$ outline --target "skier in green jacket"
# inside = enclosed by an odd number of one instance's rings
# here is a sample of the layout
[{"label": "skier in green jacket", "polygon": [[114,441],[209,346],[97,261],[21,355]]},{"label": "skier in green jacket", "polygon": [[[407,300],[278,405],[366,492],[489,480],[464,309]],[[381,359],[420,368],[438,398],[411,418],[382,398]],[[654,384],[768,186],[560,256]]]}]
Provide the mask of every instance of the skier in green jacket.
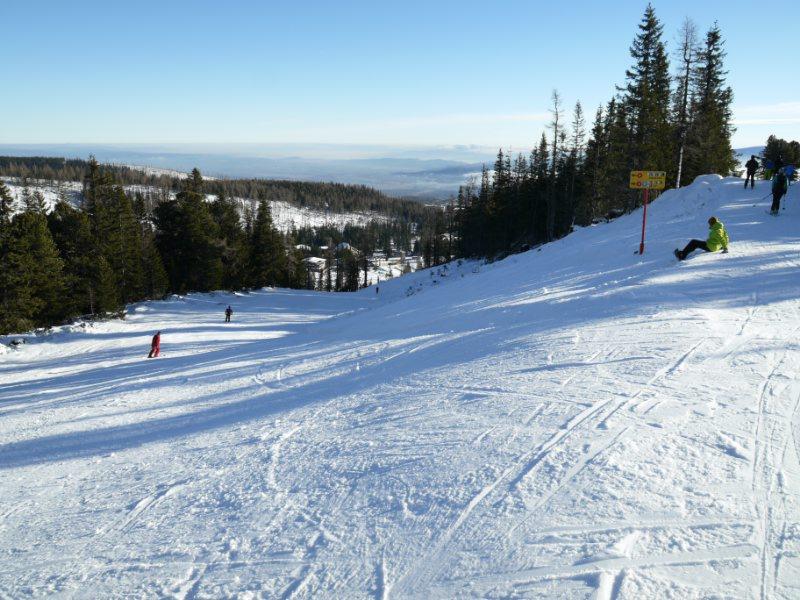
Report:
[{"label": "skier in green jacket", "polygon": [[707,252],[715,252],[721,249],[724,254],[728,252],[729,237],[722,222],[711,216],[708,221],[709,227],[709,234],[707,240],[692,239],[683,250],[676,249],[674,252],[677,258],[682,261],[694,250],[701,249]]}]

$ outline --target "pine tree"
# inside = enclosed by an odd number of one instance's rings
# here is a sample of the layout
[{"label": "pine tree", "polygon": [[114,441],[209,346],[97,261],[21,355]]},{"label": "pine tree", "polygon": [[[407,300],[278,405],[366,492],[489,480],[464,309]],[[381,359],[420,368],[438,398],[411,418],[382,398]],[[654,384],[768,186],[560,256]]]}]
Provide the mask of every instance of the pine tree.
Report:
[{"label": "pine tree", "polygon": [[63,286],[62,273],[63,265],[48,228],[44,215],[27,211],[13,217],[0,252],[0,332],[22,331],[35,326],[49,325],[64,317],[60,301]]},{"label": "pine tree", "polygon": [[629,53],[635,62],[626,72],[627,83],[624,89],[624,104],[630,121],[632,144],[630,148],[629,170],[671,170],[672,145],[673,139],[670,121],[670,100],[671,96],[669,66],[665,45],[662,40],[663,28],[652,6],[648,4]]},{"label": "pine tree", "polygon": [[46,214],[46,203],[44,195],[40,190],[37,190],[32,193],[25,194],[24,210],[28,212],[44,215]]},{"label": "pine tree", "polygon": [[221,287],[223,271],[221,256],[222,243],[219,234],[219,229],[213,218],[203,193],[203,179],[198,170],[194,169],[175,199],[160,203],[155,210],[156,234],[157,246],[170,281],[170,288],[179,293],[185,293],[189,291],[209,291]]},{"label": "pine tree", "polygon": [[589,139],[586,146],[586,158],[582,172],[584,183],[584,193],[580,195],[576,211],[576,217],[578,224],[585,226],[591,224],[599,215],[600,199],[603,195],[604,186],[606,178],[605,168],[607,145],[604,115],[602,106],[597,109]]},{"label": "pine tree", "polygon": [[210,206],[212,216],[219,229],[219,233],[222,244],[221,253],[223,272],[222,284],[226,289],[235,290],[245,286],[247,259],[247,246],[245,234],[236,204],[231,199],[227,197],[223,191],[219,193]]},{"label": "pine tree", "polygon": [[104,299],[103,306],[99,307],[95,285],[102,276],[101,270],[98,266],[98,251],[92,235],[90,222],[87,214],[59,201],[47,218],[48,226],[59,254],[64,263],[64,289],[61,300],[65,316],[75,316],[93,314],[100,308],[102,312],[116,309],[116,291],[114,287],[115,281],[111,278],[111,287],[113,291],[110,298]]},{"label": "pine tree", "polygon": [[325,273],[324,290],[327,292],[331,292],[333,289],[332,273],[333,267],[333,257],[331,243],[329,240],[328,244],[328,248],[326,249],[325,262]]},{"label": "pine tree", "polygon": [[736,163],[731,145],[731,137],[733,133],[731,104],[733,99],[733,92],[725,83],[726,72],[723,64],[725,56],[721,32],[716,22],[706,34],[705,43],[700,53],[697,68],[694,75],[695,97],[692,107],[692,120],[687,135],[685,157],[687,174],[689,179],[705,173],[716,173],[727,175],[732,171]]},{"label": "pine tree", "polygon": [[[800,143],[779,138],[774,135],[770,135],[761,154],[762,159],[773,164],[779,160],[785,164],[790,165],[800,165]],[[765,176],[772,176],[772,170],[770,169],[764,169]],[[798,179],[796,170],[792,175],[792,179]]]},{"label": "pine tree", "polygon": [[250,285],[254,287],[274,286],[285,285],[286,257],[283,241],[273,224],[270,206],[266,200],[260,200],[258,210],[253,226],[253,230],[250,245]]},{"label": "pine tree", "polygon": [[157,299],[161,298],[166,294],[169,284],[169,280],[160,255],[157,249],[154,238],[148,237],[143,239],[142,256],[142,269],[143,297],[147,299]]},{"label": "pine tree", "polygon": [[7,186],[0,180],[0,238],[2,235],[3,230],[10,222],[14,207],[14,200]]}]

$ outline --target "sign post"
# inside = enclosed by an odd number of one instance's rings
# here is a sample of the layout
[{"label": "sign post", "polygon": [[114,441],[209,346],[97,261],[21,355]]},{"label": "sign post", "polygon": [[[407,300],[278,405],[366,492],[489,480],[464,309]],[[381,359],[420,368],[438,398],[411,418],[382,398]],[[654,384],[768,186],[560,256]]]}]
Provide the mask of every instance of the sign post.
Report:
[{"label": "sign post", "polygon": [[645,234],[646,228],[647,208],[649,201],[649,190],[654,189],[661,190],[665,188],[666,173],[663,171],[631,171],[629,188],[634,189],[643,189],[643,219],[641,240],[639,250],[641,256],[644,252]]}]

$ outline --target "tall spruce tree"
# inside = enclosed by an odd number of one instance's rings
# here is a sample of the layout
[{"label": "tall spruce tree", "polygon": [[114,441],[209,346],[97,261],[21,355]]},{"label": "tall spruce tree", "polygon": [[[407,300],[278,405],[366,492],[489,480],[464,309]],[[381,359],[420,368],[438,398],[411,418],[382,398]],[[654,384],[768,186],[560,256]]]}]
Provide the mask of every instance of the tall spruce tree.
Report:
[{"label": "tall spruce tree", "polygon": [[219,229],[221,244],[221,258],[223,270],[222,284],[224,288],[234,290],[245,286],[247,259],[247,242],[239,213],[233,200],[226,196],[224,191],[219,193],[210,206],[212,216]]},{"label": "tall spruce tree", "polygon": [[61,300],[63,286],[62,271],[63,265],[48,228],[45,216],[36,212],[26,211],[13,217],[0,249],[0,332],[5,333],[20,331],[57,322],[65,316]]},{"label": "tall spruce tree", "polygon": [[687,180],[706,173],[730,174],[736,164],[731,144],[731,137],[733,133],[731,104],[733,99],[732,89],[725,84],[727,72],[724,68],[724,59],[726,55],[720,29],[716,23],[706,33],[705,42],[700,52],[696,70],[694,74],[694,101],[691,108],[692,112],[691,124],[687,133],[685,157],[687,176]]},{"label": "tall spruce tree", "polygon": [[626,72],[626,82],[623,99],[631,130],[631,145],[629,149],[629,170],[659,170],[672,171],[672,151],[673,139],[670,121],[670,103],[671,95],[669,65],[665,44],[662,39],[663,27],[649,3],[639,26],[639,31],[630,48],[630,53],[635,62]]},{"label": "tall spruce tree", "polygon": [[249,282],[252,287],[276,286],[285,285],[286,261],[286,255],[283,241],[273,224],[269,202],[265,200],[260,200],[253,227],[250,243]]}]

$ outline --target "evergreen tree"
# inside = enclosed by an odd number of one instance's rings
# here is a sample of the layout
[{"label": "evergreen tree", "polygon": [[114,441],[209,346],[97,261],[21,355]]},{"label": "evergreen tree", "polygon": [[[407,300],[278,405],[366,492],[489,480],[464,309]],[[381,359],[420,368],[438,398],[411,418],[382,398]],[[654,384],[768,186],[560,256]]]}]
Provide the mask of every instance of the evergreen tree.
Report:
[{"label": "evergreen tree", "polygon": [[267,200],[260,200],[254,224],[250,245],[250,285],[254,287],[275,286],[285,285],[286,257],[283,241],[273,224],[270,206]]},{"label": "evergreen tree", "polygon": [[333,267],[333,256],[332,252],[331,243],[329,242],[325,257],[325,273],[324,290],[327,292],[331,292],[333,289],[332,273]]},{"label": "evergreen tree", "polygon": [[665,44],[662,39],[663,27],[658,19],[652,6],[648,4],[630,51],[634,64],[626,73],[627,82],[624,91],[624,101],[627,115],[630,121],[632,143],[629,149],[629,170],[672,170],[671,151],[673,138],[670,120],[670,101],[671,95],[669,65]]},{"label": "evergreen tree", "polygon": [[219,229],[221,244],[221,258],[223,270],[222,286],[228,289],[238,289],[244,286],[246,282],[247,252],[247,241],[236,204],[221,191],[210,205],[210,210],[213,218]]},{"label": "evergreen tree", "polygon": [[64,202],[59,201],[47,218],[48,226],[59,254],[64,263],[64,288],[61,300],[64,316],[74,316],[101,313],[118,309],[114,276],[103,257],[99,254],[91,232],[90,222],[86,213],[75,209]]},{"label": "evergreen tree", "polygon": [[169,280],[160,255],[157,248],[153,237],[149,237],[143,238],[142,257],[142,271],[143,297],[149,299],[155,299],[162,298],[166,293],[169,287]]},{"label": "evergreen tree", "polygon": [[46,203],[45,198],[42,192],[37,190],[32,193],[29,192],[25,197],[24,208],[25,211],[45,215],[46,213]]},{"label": "evergreen tree", "polygon": [[692,105],[692,120],[686,136],[685,153],[685,166],[688,181],[704,173],[716,173],[727,175],[732,171],[736,163],[731,145],[731,137],[734,130],[732,123],[732,108],[733,92],[725,83],[726,72],[723,63],[725,56],[721,32],[716,23],[706,34],[705,43],[700,53],[694,77],[694,101]]},{"label": "evergreen tree", "polygon": [[221,242],[219,238],[219,229],[206,202],[203,192],[203,181],[199,171],[194,169],[191,176],[184,182],[184,187],[174,200],[160,203],[155,211],[156,233],[156,242],[170,282],[170,288],[179,293],[185,293],[189,291],[208,291],[220,288],[222,280]]},{"label": "evergreen tree", "polygon": [[[774,135],[770,135],[761,154],[763,161],[774,164],[779,160],[787,165],[800,165],[800,143],[779,138]],[[764,169],[765,176],[773,174],[770,169]],[[792,179],[797,179],[797,170],[792,175]]]},{"label": "evergreen tree", "polygon": [[576,219],[579,224],[585,226],[591,224],[600,214],[600,200],[604,193],[604,185],[606,180],[605,165],[607,153],[607,144],[603,108],[598,106],[590,136],[586,146],[585,161],[582,171],[582,177],[584,185],[584,193],[580,194],[576,209]]},{"label": "evergreen tree", "polygon": [[7,227],[10,222],[14,207],[14,200],[7,186],[0,180],[0,237],[2,237],[2,233],[5,227]]},{"label": "evergreen tree", "polygon": [[56,322],[64,316],[61,304],[62,280],[62,262],[47,226],[46,218],[41,214],[27,211],[14,216],[0,251],[0,332],[5,333],[24,330]]}]

